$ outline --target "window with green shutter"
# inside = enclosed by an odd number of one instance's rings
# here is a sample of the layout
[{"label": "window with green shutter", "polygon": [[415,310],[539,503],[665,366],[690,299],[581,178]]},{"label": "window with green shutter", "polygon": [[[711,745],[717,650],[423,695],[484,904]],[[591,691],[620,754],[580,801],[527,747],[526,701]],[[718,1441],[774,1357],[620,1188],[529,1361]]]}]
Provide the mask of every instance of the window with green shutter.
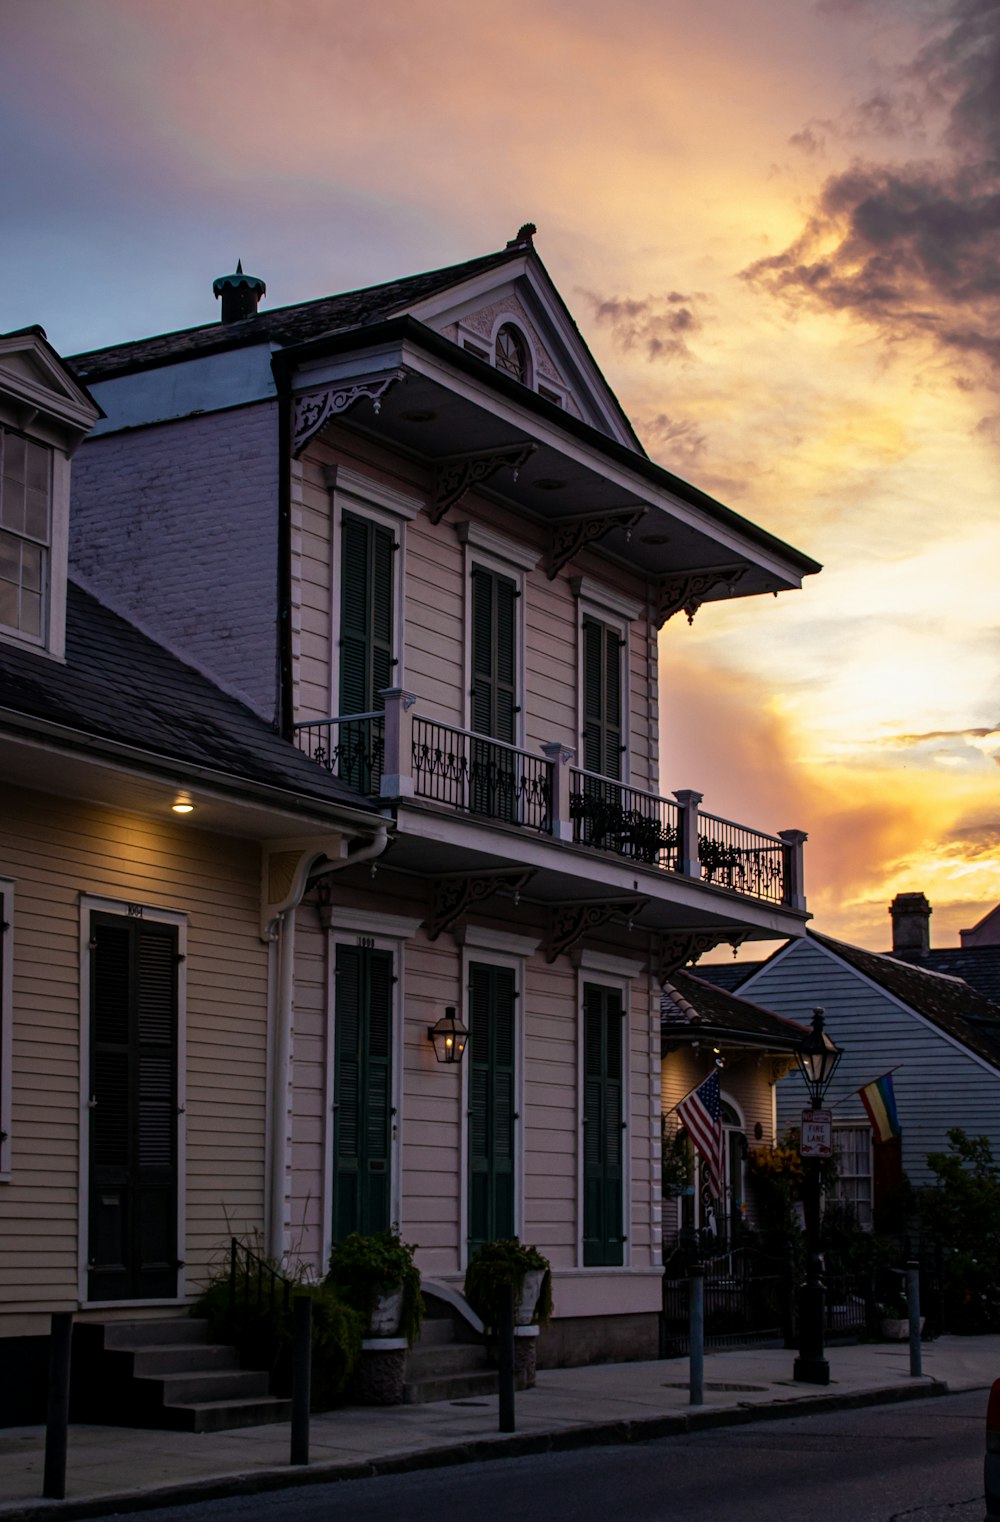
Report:
[{"label": "window with green shutter", "polygon": [[618,630],[590,617],[585,617],[582,624],[583,710],[583,765],[586,770],[609,778],[620,779],[622,775],[622,642]]},{"label": "window with green shutter", "polygon": [[[471,727],[477,734],[512,745],[517,741],[517,691],[516,586],[514,580],[475,564],[471,577],[471,677]],[[471,744],[470,809],[494,819],[513,820],[518,816],[517,771],[514,754],[496,746],[474,740]]]},{"label": "window with green shutter", "polygon": [[587,983],[583,992],[583,1250],[585,1266],[611,1266],[623,1264],[623,1188],[624,1118],[623,1073],[624,1014],[621,992],[614,988]]},{"label": "window with green shutter", "polygon": [[389,1228],[391,1211],[390,1184],[392,1104],[391,1089],[393,960],[391,952],[339,944],[336,951],[333,1164],[333,1236],[338,1240],[355,1231],[369,1234]]},{"label": "window with green shutter", "polygon": [[515,1228],[515,1037],[516,980],[512,968],[475,963],[469,967],[469,1046],[466,1058],[469,1069],[469,1255],[485,1242],[513,1237]]},{"label": "window with green shutter", "polygon": [[177,1284],[177,1139],[178,931],[174,925],[98,912],[91,919],[89,1166],[90,1173],[89,1270],[88,1298],[95,1300],[173,1297]]},{"label": "window with green shutter", "polygon": [[[372,520],[344,512],[341,527],[341,617],[339,659],[340,682],[339,713],[345,715],[374,712],[384,708],[383,690],[393,685],[395,661],[393,651],[394,634],[393,599],[395,539],[391,530]],[[352,786],[365,793],[378,791],[381,767],[370,723],[339,726],[338,740],[341,747],[339,775]]]}]

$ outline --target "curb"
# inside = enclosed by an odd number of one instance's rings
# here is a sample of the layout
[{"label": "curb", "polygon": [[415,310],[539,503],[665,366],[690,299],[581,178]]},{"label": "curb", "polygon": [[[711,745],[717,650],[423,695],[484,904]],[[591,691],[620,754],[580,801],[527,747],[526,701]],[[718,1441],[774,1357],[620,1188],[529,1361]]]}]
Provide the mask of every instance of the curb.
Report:
[{"label": "curb", "polygon": [[437,1449],[418,1449],[382,1458],[296,1467],[289,1466],[173,1484],[152,1490],[124,1491],[77,1499],[0,1503],[0,1522],[52,1522],[56,1519],[105,1517],[113,1513],[145,1511],[281,1490],[497,1460],[643,1442],[720,1428],[876,1405],[900,1403],[951,1394],[947,1382],[932,1379],[920,1385],[883,1387],[850,1394],[815,1395],[757,1405],[748,1402],[719,1409],[703,1409],[533,1433],[499,1434]]}]

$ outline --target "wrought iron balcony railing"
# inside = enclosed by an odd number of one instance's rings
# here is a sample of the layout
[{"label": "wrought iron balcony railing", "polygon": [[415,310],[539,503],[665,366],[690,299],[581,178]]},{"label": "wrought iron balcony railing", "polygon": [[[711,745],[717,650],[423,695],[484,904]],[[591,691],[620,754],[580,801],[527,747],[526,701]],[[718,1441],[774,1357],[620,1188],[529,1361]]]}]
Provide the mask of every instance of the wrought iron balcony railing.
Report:
[{"label": "wrought iron balcony railing", "polygon": [[556,742],[542,746],[542,755],[409,712],[416,699],[399,688],[384,691],[385,710],[297,724],[297,742],[306,753],[362,795],[390,800],[419,799],[472,816],[516,826],[706,884],[755,900],[804,912],[803,832],[791,830],[770,836],[700,811],[701,794],[681,789],[669,799],[572,766],[573,749]]}]

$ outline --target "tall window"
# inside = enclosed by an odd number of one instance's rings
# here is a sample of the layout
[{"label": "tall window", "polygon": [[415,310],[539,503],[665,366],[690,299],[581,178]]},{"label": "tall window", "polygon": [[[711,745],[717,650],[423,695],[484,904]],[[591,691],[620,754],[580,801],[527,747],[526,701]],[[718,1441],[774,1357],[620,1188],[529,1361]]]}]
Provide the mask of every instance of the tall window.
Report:
[{"label": "tall window", "polygon": [[52,453],[49,448],[5,429],[0,429],[0,626],[40,641],[45,627],[45,602],[51,534],[51,497]]},{"label": "tall window", "polygon": [[582,625],[583,660],[583,761],[585,770],[618,780],[622,774],[622,642],[618,630],[590,617],[584,617]]},{"label": "tall window", "polygon": [[379,692],[393,683],[393,568],[395,543],[392,531],[371,520],[344,513],[342,521],[340,679],[340,712],[344,714],[361,713],[383,707]]},{"label": "tall window", "polygon": [[871,1230],[873,1197],[872,1180],[872,1135],[870,1126],[866,1123],[858,1126],[835,1126],[833,1136],[837,1165],[837,1176],[832,1196],[850,1206],[860,1227],[865,1230]]},{"label": "tall window", "polygon": [[485,1242],[513,1237],[515,1229],[515,1037],[516,977],[510,967],[473,963],[469,966],[469,1130],[468,1231],[470,1256]]},{"label": "tall window", "polygon": [[583,995],[583,1255],[584,1266],[607,1266],[623,1264],[623,1169],[624,1137],[623,1052],[624,1023],[621,991],[615,988],[585,983]]},{"label": "tall window", "polygon": [[355,1231],[368,1234],[386,1230],[390,1226],[391,1096],[393,959],[391,952],[339,944],[336,953],[332,1234],[338,1240]]},{"label": "tall window", "polygon": [[523,384],[529,384],[529,363],[527,346],[522,336],[514,325],[505,322],[498,330],[495,343],[495,364],[496,368],[512,376]]}]

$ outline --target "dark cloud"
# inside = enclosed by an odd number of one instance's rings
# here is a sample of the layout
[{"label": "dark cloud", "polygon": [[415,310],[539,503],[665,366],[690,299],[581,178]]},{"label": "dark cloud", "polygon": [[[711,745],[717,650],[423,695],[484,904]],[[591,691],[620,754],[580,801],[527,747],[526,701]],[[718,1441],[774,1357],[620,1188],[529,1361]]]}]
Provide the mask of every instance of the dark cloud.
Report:
[{"label": "dark cloud", "polygon": [[960,822],[947,841],[948,854],[959,856],[964,859],[975,860],[994,857],[1000,847],[1000,822]]},{"label": "dark cloud", "polygon": [[927,44],[900,74],[895,94],[883,93],[860,105],[854,124],[858,133],[911,131],[917,119],[942,123],[934,160],[898,165],[860,160],[826,181],[800,237],[780,254],[757,261],[742,273],[756,287],[786,298],[854,314],[879,328],[889,341],[927,335],[950,352],[981,359],[1000,372],[1000,262],[996,251],[1000,226],[1000,0],[952,0]]},{"label": "dark cloud", "polygon": [[616,343],[626,351],[641,351],[649,361],[687,360],[692,357],[688,340],[701,330],[703,323],[697,307],[706,298],[700,293],[685,295],[675,291],[661,296],[650,296],[642,299],[622,297],[602,297],[586,290],[583,295],[590,304],[596,322],[609,328]]},{"label": "dark cloud", "polygon": [[677,474],[684,475],[702,458],[707,444],[707,436],[693,419],[677,418],[661,412],[649,417],[640,417],[637,422],[637,430],[653,456],[662,461]]}]

